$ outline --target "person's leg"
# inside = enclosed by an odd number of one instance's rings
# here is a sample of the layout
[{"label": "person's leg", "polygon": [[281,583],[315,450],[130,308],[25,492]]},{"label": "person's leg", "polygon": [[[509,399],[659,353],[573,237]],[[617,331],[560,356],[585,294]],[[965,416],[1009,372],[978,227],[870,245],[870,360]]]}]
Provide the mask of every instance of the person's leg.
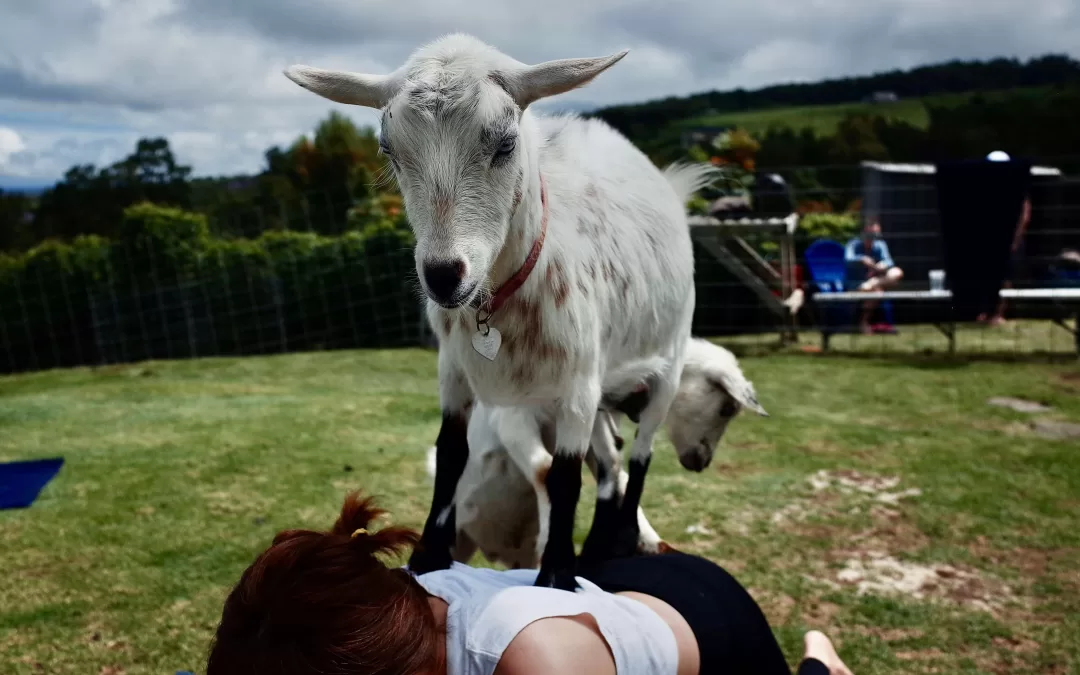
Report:
[{"label": "person's leg", "polygon": [[885,274],[879,277],[879,289],[886,289],[895,287],[904,277],[902,269],[896,266],[893,266],[886,271]]},{"label": "person's leg", "polygon": [[853,675],[840,658],[828,637],[819,631],[813,630],[806,633],[804,637],[804,657],[798,668],[796,675]]},{"label": "person's leg", "polygon": [[[1005,320],[1004,316],[1007,305],[1006,299],[1000,298],[995,313],[989,320],[990,325],[995,326],[999,326],[1004,324]],[[1010,280],[1003,281],[1003,288],[1012,288],[1012,284]]]},{"label": "person's leg", "polygon": [[872,315],[873,311],[877,305],[877,301],[864,301],[861,306],[861,311],[859,323],[860,332],[864,334],[872,334],[872,329],[870,325],[870,318]]},{"label": "person's leg", "polygon": [[824,663],[817,659],[812,657],[806,657],[800,663],[795,675],[831,675],[829,669]]}]

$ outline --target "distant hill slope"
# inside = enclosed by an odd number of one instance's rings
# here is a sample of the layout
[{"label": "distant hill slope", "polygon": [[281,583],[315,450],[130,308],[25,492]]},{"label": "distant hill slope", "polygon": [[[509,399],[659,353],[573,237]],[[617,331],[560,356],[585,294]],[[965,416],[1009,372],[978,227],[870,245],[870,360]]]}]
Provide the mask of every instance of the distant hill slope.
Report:
[{"label": "distant hill slope", "polygon": [[[677,142],[680,131],[688,126],[724,126],[737,124],[754,133],[763,133],[771,126],[813,129],[818,135],[829,135],[846,115],[857,112],[870,112],[923,127],[927,124],[926,104],[950,106],[961,104],[977,93],[988,97],[1006,97],[1023,90],[1080,83],[1080,62],[1066,55],[1049,54],[1023,62],[1015,59],[996,59],[988,61],[956,61],[864,76],[826,80],[814,83],[781,84],[754,90],[715,91],[597,109],[590,114],[603,119],[643,146],[669,145]],[[868,103],[862,101],[877,92],[891,92],[900,99],[894,102]]]},{"label": "distant hill slope", "polygon": [[784,107],[710,114],[674,121],[672,125],[678,128],[718,126],[738,126],[754,134],[764,134],[769,128],[782,127],[797,129],[810,128],[819,136],[833,135],[842,119],[853,114],[871,114],[893,120],[905,122],[924,130],[930,121],[926,106],[952,107],[968,101],[977,93],[987,100],[1001,99],[1031,89],[947,94],[882,102],[859,102],[821,105]]}]

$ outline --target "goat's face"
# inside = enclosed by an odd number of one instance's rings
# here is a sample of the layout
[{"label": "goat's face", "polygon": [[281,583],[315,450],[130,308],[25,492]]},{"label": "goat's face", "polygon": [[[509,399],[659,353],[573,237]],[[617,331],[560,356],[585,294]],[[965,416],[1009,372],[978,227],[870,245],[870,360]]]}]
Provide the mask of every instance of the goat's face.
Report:
[{"label": "goat's face", "polygon": [[520,110],[508,93],[488,78],[473,81],[465,79],[450,86],[440,81],[411,83],[390,102],[383,114],[380,141],[381,149],[390,159],[416,239],[415,258],[417,271],[427,297],[444,307],[453,308],[468,303],[483,288],[491,267],[505,243],[516,200],[525,184],[528,149],[520,137]]},{"label": "goat's face", "polygon": [[757,400],[753,384],[745,378],[734,356],[723,348],[695,338],[689,345],[690,360],[684,368],[678,391],[666,418],[667,431],[682,466],[688,470],[699,472],[707,468],[730,422],[745,408],[765,417],[767,413]]},{"label": "goat's face", "polygon": [[710,465],[715,451],[729,424],[740,411],[742,407],[724,388],[705,378],[695,378],[691,383],[684,383],[670,409],[666,422],[669,438],[675,449],[680,462],[684,468],[691,471],[700,472]]},{"label": "goat's face", "polygon": [[470,36],[457,34],[444,37],[417,50],[401,68],[386,76],[323,70],[306,66],[291,66],[284,72],[292,81],[330,100],[383,110],[380,146],[391,159],[417,241],[415,265],[427,296],[444,307],[453,308],[469,302],[488,281],[489,272],[507,237],[516,195],[532,177],[525,169],[537,162],[519,124],[530,103],[583,85],[621,59],[627,51],[604,57],[554,60],[528,67]]}]

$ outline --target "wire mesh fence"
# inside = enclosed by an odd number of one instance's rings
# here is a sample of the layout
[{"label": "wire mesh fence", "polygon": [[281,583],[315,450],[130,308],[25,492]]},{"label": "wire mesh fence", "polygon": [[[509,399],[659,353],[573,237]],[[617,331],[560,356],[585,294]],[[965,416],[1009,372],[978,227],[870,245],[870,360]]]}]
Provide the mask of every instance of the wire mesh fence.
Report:
[{"label": "wire mesh fence", "polygon": [[[412,254],[401,232],[367,238],[346,234],[307,239],[299,235],[258,244],[240,239],[225,247],[216,239],[196,251],[155,240],[110,242],[107,253],[93,260],[93,274],[84,271],[85,251],[45,264],[26,264],[1,287],[0,303],[0,371],[9,372],[146,360],[279,353],[307,350],[435,345],[424,316]],[[894,261],[904,272],[895,290],[929,290],[931,271],[945,268],[933,175],[922,165],[864,165],[860,167],[789,167],[772,170],[787,179],[799,204],[833,212],[828,218],[805,212],[791,237],[794,255],[784,260],[775,231],[716,232],[712,234],[732,255],[718,255],[695,230],[696,335],[721,337],[729,344],[768,345],[782,343],[810,350],[820,347],[825,308],[813,298],[816,289],[805,263],[805,248],[820,238],[846,245],[867,220],[878,220]],[[1004,325],[959,325],[952,344],[941,328],[956,319],[949,302],[896,301],[875,306],[869,324],[887,327],[869,335],[860,333],[859,303],[850,303],[829,344],[833,351],[865,353],[912,353],[956,351],[960,353],[1076,354],[1077,301],[1016,300],[1006,303]],[[1080,182],[1046,162],[1032,181],[1030,223],[1013,261],[1008,282],[1015,289],[1080,288]],[[798,299],[779,283],[783,265],[790,265]],[[270,221],[270,214],[244,214],[252,222]],[[336,210],[316,195],[323,212]],[[306,227],[315,229],[307,208]],[[815,217],[829,228],[815,228]]]}]

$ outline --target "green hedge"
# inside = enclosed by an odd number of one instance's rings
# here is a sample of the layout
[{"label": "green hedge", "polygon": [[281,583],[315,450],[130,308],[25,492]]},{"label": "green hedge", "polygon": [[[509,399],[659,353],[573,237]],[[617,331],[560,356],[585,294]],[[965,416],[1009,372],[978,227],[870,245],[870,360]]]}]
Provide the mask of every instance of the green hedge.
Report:
[{"label": "green hedge", "polygon": [[845,244],[859,233],[860,223],[858,214],[846,212],[840,213],[809,213],[800,217],[798,229],[796,233],[798,241],[800,254],[814,240],[823,238],[833,240]]},{"label": "green hedge", "polygon": [[85,236],[68,243],[47,241],[18,257],[0,255],[0,372],[108,362],[349,347],[391,346],[415,343],[420,334],[421,307],[415,290],[411,232],[402,219],[377,214],[363,229],[334,237],[286,231],[268,232],[253,240],[226,240],[211,238],[205,216],[144,203],[125,210],[119,242]]},{"label": "green hedge", "polygon": [[[203,215],[141,203],[125,211],[119,242],[86,235],[69,243],[45,242],[19,257],[0,256],[0,372],[152,359],[255,354],[335,348],[393,347],[417,344],[422,335],[422,309],[414,267],[412,233],[394,206],[350,214],[351,231],[332,237],[293,231],[267,231],[256,239],[219,239],[210,235]],[[707,253],[695,246],[697,298],[695,332],[718,335],[771,329],[775,321],[757,299]],[[827,236],[841,240],[855,227],[853,218],[814,214],[803,219],[799,238]]]}]

